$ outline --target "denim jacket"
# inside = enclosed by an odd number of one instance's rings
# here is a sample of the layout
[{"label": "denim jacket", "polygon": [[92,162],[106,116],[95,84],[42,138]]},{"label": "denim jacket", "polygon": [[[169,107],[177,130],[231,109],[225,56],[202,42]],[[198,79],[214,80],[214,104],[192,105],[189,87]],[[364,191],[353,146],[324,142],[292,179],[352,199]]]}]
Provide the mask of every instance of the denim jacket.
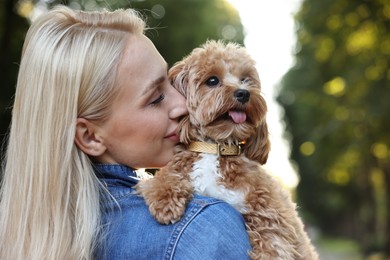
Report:
[{"label": "denim jacket", "polygon": [[102,218],[104,230],[100,239],[101,243],[95,251],[96,259],[118,260],[127,259],[145,260],[162,259],[194,260],[221,259],[249,259],[247,253],[251,248],[242,215],[225,202],[210,197],[195,196],[190,202],[183,217],[176,223],[168,225],[159,224],[150,214],[142,197],[135,195],[133,187],[138,182],[136,173],[130,168],[121,165],[95,164],[96,173],[100,180],[106,187],[115,200],[106,196],[102,196]]}]

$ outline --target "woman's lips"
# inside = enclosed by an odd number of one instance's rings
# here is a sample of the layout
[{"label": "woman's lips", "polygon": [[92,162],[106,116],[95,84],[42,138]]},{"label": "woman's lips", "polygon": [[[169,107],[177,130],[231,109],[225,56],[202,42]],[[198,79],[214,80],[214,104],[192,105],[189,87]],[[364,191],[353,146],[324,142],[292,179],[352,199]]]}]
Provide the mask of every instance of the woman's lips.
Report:
[{"label": "woman's lips", "polygon": [[179,137],[176,133],[175,131],[174,133],[172,133],[166,136],[165,139],[168,139],[173,141],[177,143],[178,143],[180,139],[179,138]]}]

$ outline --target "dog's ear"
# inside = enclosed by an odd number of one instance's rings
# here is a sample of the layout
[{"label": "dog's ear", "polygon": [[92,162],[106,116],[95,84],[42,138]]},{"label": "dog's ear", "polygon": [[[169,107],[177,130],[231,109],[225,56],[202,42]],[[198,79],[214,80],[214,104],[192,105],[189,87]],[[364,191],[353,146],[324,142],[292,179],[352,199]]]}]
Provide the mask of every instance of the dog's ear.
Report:
[{"label": "dog's ear", "polygon": [[186,115],[185,117],[181,119],[178,129],[180,129],[179,132],[180,142],[184,144],[189,144],[190,142],[190,135],[191,127],[190,122],[189,115]]},{"label": "dog's ear", "polygon": [[243,150],[247,157],[260,163],[261,164],[265,164],[268,158],[268,156],[270,149],[270,144],[268,128],[265,118],[262,123],[260,125],[256,130],[257,132],[254,136],[254,137],[247,140],[245,146],[244,144]]},{"label": "dog's ear", "polygon": [[171,83],[175,89],[185,97],[187,98],[187,86],[186,88],[188,81],[188,70],[185,69],[185,63],[184,61],[180,61],[176,63],[175,63],[173,67],[170,69],[168,73],[168,77]]},{"label": "dog's ear", "polygon": [[[174,64],[171,68],[168,73],[168,77],[171,83],[176,90],[187,99],[187,95],[188,75],[189,75],[188,70],[184,61],[185,59]],[[178,126],[179,132],[180,142],[184,144],[189,144],[190,140],[190,136],[191,126],[190,122],[189,115],[187,115],[180,120],[179,128]]]}]

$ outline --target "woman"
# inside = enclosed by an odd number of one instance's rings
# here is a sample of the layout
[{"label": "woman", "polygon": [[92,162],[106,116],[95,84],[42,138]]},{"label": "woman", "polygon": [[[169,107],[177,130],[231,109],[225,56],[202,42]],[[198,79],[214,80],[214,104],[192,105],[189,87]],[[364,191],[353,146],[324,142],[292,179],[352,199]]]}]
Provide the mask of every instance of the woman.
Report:
[{"label": "woman", "polygon": [[167,65],[148,38],[144,37],[145,23],[134,10],[122,10],[90,13],[71,10],[65,7],[58,7],[36,20],[28,31],[23,49],[13,109],[12,120],[1,188],[0,215],[0,259],[222,259],[245,259],[250,246],[241,215],[225,203],[211,198],[197,197],[191,202],[183,219],[173,225],[159,225],[150,215],[143,199],[133,194],[133,187],[137,181],[137,173],[132,169],[163,166],[172,158],[174,147],[178,142],[176,131],[180,118],[187,113],[184,99],[170,84],[167,78]]}]

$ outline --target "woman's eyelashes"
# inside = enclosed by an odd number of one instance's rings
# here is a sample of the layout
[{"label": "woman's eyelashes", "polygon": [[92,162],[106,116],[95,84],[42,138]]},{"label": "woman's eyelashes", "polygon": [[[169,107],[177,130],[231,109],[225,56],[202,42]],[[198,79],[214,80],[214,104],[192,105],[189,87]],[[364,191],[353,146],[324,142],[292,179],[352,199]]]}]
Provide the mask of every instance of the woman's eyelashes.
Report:
[{"label": "woman's eyelashes", "polygon": [[165,96],[165,94],[163,93],[159,95],[159,97],[154,100],[149,104],[154,106],[159,104],[164,100]]}]

